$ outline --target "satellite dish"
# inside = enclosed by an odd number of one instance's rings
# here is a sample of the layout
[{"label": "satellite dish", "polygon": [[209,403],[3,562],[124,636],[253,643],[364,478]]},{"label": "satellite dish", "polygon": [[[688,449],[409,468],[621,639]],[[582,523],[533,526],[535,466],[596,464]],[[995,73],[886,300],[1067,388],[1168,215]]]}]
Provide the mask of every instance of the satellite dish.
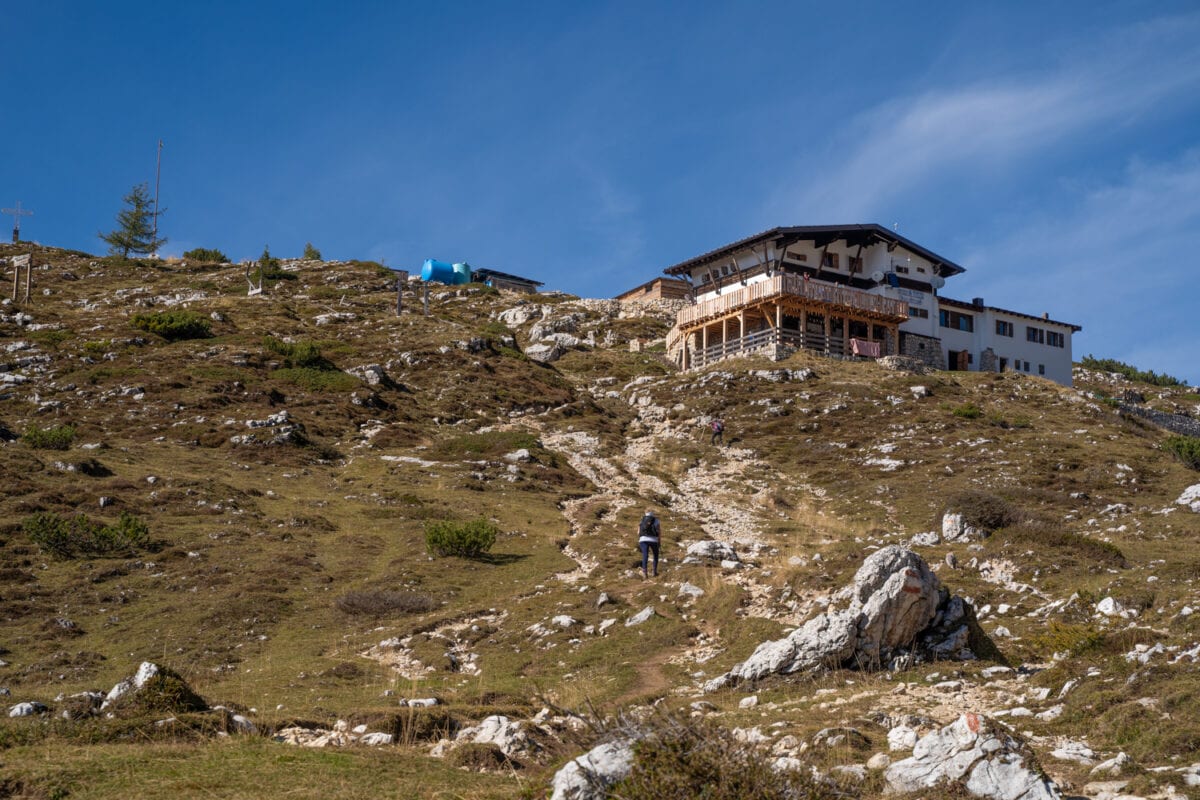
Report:
[{"label": "satellite dish", "polygon": [[942,288],[945,284],[945,280],[942,276],[934,275],[930,280],[931,285],[936,289]]},{"label": "satellite dish", "polygon": [[878,270],[873,272],[871,276],[873,281],[877,283],[884,281],[885,276],[883,272]]}]

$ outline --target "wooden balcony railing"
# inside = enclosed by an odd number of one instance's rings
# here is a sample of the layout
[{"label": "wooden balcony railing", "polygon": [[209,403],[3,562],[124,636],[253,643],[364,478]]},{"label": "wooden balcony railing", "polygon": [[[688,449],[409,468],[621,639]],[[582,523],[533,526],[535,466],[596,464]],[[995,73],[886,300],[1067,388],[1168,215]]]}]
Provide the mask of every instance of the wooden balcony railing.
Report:
[{"label": "wooden balcony railing", "polygon": [[742,308],[785,296],[806,300],[848,311],[857,311],[894,321],[907,320],[907,302],[847,287],[815,280],[806,281],[798,275],[782,274],[744,287],[724,291],[720,296],[703,301],[681,310],[677,317],[676,330],[690,328],[707,320],[715,319]]},{"label": "wooden balcony railing", "polygon": [[[713,344],[706,348],[698,348],[689,352],[687,367],[692,368],[702,367],[731,357],[750,355],[774,346],[783,346],[811,351],[828,356],[842,357],[855,356],[876,358],[883,355],[895,355],[895,340],[884,342],[870,342],[875,347],[861,348],[847,347],[844,339],[840,336],[827,337],[822,333],[794,331],[762,330]],[[674,352],[673,357],[678,361],[680,353]]]}]

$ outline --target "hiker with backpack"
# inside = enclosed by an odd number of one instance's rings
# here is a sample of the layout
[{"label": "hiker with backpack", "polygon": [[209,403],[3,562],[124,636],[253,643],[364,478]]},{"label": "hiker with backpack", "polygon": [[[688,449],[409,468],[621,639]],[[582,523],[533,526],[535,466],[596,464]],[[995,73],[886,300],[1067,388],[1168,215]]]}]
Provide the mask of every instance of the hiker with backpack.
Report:
[{"label": "hiker with backpack", "polygon": [[647,572],[647,567],[650,554],[653,553],[653,575],[657,577],[660,548],[661,525],[652,509],[647,509],[639,524],[639,534],[638,545],[641,552],[641,567],[644,579],[648,577]]},{"label": "hiker with backpack", "polygon": [[723,445],[723,438],[724,424],[722,419],[714,418],[711,423],[712,434],[710,440],[710,445]]}]

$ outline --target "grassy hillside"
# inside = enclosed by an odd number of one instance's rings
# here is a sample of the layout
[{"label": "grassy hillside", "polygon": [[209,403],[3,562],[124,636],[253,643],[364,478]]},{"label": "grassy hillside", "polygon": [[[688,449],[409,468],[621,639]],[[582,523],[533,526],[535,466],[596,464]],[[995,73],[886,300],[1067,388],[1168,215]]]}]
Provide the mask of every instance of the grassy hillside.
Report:
[{"label": "grassy hillside", "polygon": [[[295,262],[252,297],[241,267],[117,261],[35,247],[33,301],[0,307],[0,686],[11,702],[42,701],[48,715],[0,720],[0,797],[256,797],[265,781],[284,797],[537,797],[555,768],[591,742],[588,728],[563,724],[537,757],[515,766],[480,772],[428,754],[443,735],[495,713],[528,720],[545,707],[601,718],[654,704],[688,713],[702,683],[822,609],[872,549],[939,528],[944,510],[978,513],[994,532],[978,544],[918,547],[952,591],[971,598],[1010,664],[1028,667],[1005,682],[980,677],[987,663],[919,666],[900,674],[837,673],[755,686],[759,705],[740,709],[741,691],[707,696],[722,724],[804,739],[823,727],[864,722],[880,710],[944,717],[967,704],[994,708],[1080,678],[1057,719],[1021,721],[1032,737],[1085,737],[1094,749],[1134,756],[1142,786],[1178,780],[1145,769],[1174,763],[1200,748],[1195,660],[1125,659],[1140,645],[1190,649],[1200,638],[1195,580],[1200,571],[1200,519],[1173,501],[1200,476],[1161,448],[1168,434],[1117,414],[1105,399],[1128,388],[1119,376],[1088,372],[1073,390],[1021,374],[911,373],[799,355],[779,364],[747,358],[698,373],[674,373],[651,348],[631,353],[627,341],[664,336],[671,314],[653,309],[623,318],[610,304],[497,292],[479,285],[432,291],[428,317],[411,289],[397,317],[392,274],[368,262]],[[60,718],[73,693],[111,687],[147,660],[174,668],[203,698],[253,719],[259,735],[222,735],[230,723],[143,710],[81,721]],[[270,736],[296,721],[331,726],[338,720],[396,733],[396,746],[316,749],[282,745]],[[424,542],[427,523],[484,518],[501,531],[489,554],[476,560],[429,555]],[[586,343],[551,365],[524,356],[534,320],[506,326],[498,313],[535,304]],[[45,526],[84,515],[94,528],[120,529],[122,516],[145,523],[146,535],[62,553],[46,547]],[[635,522],[647,505],[660,510],[665,533],[663,577],[645,582],[636,568]],[[680,564],[685,546],[707,538],[734,543],[746,569]],[[1178,412],[1200,405],[1186,387],[1143,387],[1151,403]],[[1070,786],[1087,782],[1085,766],[1049,761],[1042,765]],[[708,445],[708,416],[724,417],[726,447]],[[1130,611],[1125,618],[1097,615],[1095,605],[1108,596]],[[438,698],[435,710],[400,707],[405,698]],[[656,613],[646,625],[623,624],[646,606]],[[823,762],[862,760],[856,752],[835,752]],[[932,689],[953,676],[958,689]]]}]

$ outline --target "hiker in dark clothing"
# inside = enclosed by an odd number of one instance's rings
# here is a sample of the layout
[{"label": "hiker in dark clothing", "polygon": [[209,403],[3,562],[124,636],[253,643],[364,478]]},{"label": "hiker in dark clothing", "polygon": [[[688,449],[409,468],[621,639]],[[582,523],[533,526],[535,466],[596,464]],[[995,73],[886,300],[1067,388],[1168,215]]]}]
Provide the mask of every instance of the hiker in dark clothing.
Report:
[{"label": "hiker in dark clothing", "polygon": [[661,526],[652,509],[647,509],[639,524],[639,536],[638,543],[641,554],[641,566],[643,577],[647,578],[647,567],[650,554],[653,553],[653,575],[657,577],[660,545]]},{"label": "hiker in dark clothing", "polygon": [[710,440],[710,444],[715,445],[723,445],[723,438],[724,424],[722,419],[714,418],[711,423],[712,434]]}]

